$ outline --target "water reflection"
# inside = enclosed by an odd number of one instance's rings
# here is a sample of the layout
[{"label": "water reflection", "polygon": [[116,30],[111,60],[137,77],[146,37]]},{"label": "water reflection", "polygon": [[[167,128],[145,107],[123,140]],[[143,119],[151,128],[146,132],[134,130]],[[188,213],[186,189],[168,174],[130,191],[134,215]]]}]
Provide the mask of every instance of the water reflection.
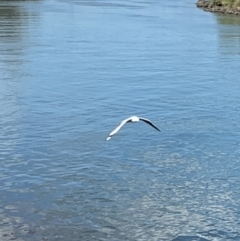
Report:
[{"label": "water reflection", "polygon": [[148,2],[142,1],[117,1],[113,3],[112,1],[91,1],[79,0],[75,0],[74,3],[79,5],[86,6],[104,7],[109,8],[118,8],[135,9],[135,8],[137,9],[141,8],[148,4]]},{"label": "water reflection", "polygon": [[223,15],[225,16],[221,15],[216,15],[216,17],[218,24],[229,25],[236,25],[240,27],[240,18],[235,16]]},{"label": "water reflection", "polygon": [[226,56],[232,56],[240,55],[240,18],[235,16],[228,16],[216,15],[216,19],[218,23],[219,44],[221,52]]},{"label": "water reflection", "polygon": [[[198,238],[192,240],[202,240],[200,237],[205,238],[204,240],[212,240],[212,238],[218,238],[221,240],[228,240],[229,233],[221,230],[232,230],[233,234],[233,239],[238,239],[239,220],[238,203],[236,198],[239,191],[235,189],[234,184],[240,183],[240,179],[238,175],[239,168],[239,152],[237,143],[229,143],[225,146],[220,144],[221,148],[212,146],[203,142],[198,143],[197,139],[190,141],[184,141],[183,146],[189,148],[180,152],[177,140],[172,146],[171,142],[166,142],[164,146],[160,146],[151,152],[146,153],[144,159],[147,164],[146,167],[150,172],[155,173],[155,177],[151,182],[151,193],[144,198],[139,204],[138,210],[147,209],[143,211],[148,214],[152,212],[154,216],[152,226],[156,225],[156,220],[161,226],[161,232],[158,234],[165,236],[166,240],[176,233],[185,234],[185,236],[173,240],[188,240],[187,235],[200,234]],[[171,159],[166,148],[171,148]],[[194,150],[198,152],[198,156],[192,155]],[[226,163],[226,158],[230,158],[232,161]],[[161,193],[161,200],[157,193]],[[234,168],[238,169],[234,172]]]},{"label": "water reflection", "polygon": [[[20,156],[17,152],[17,148],[19,141],[19,130],[23,111],[20,101],[24,88],[24,81],[26,81],[29,74],[26,64],[29,60],[27,55],[27,51],[29,47],[29,30],[38,17],[37,13],[31,11],[23,6],[21,1],[0,1],[0,70],[1,74],[0,81],[0,104],[1,108],[0,115],[0,138],[1,136],[0,153],[1,171],[0,178],[3,185],[1,189],[1,198],[5,197],[4,189],[12,185],[11,177],[15,174],[11,174],[6,170],[10,167],[13,170],[16,165],[22,165]],[[26,227],[22,219],[18,215],[17,205],[10,205],[2,206],[1,204],[0,209],[0,234],[1,240],[21,240],[20,238],[16,238],[13,227],[17,228],[25,233]]]},{"label": "water reflection", "polygon": [[[18,99],[22,89],[22,80],[26,78],[28,74],[27,70],[24,65],[28,60],[26,54],[28,46],[28,39],[29,17],[30,13],[17,2],[5,1],[0,2],[0,53],[1,51],[0,60],[0,69],[1,73],[0,90],[1,111],[0,116],[2,131],[3,128],[8,129],[7,123],[18,119],[19,113],[19,107],[17,103],[17,99]],[[3,136],[10,136],[6,133],[2,133]],[[7,132],[15,133],[15,130],[9,131]],[[12,129],[15,127],[10,125]]]},{"label": "water reflection", "polygon": [[18,80],[24,77],[27,73],[22,71],[24,70],[23,64],[29,60],[26,57],[26,51],[28,47],[29,40],[28,39],[29,28],[31,23],[36,21],[38,14],[30,11],[20,4],[22,3],[20,2],[4,1],[0,3],[0,48],[1,54],[0,63],[0,67],[2,74],[2,78],[5,79]]}]

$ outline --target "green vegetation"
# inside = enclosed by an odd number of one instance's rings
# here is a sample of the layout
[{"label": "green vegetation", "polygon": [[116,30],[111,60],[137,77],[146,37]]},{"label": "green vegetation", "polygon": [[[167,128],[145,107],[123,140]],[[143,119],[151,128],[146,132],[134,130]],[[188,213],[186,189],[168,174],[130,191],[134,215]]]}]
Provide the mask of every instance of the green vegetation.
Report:
[{"label": "green vegetation", "polygon": [[219,6],[223,6],[233,8],[240,8],[240,0],[210,0],[210,2],[214,5]]}]

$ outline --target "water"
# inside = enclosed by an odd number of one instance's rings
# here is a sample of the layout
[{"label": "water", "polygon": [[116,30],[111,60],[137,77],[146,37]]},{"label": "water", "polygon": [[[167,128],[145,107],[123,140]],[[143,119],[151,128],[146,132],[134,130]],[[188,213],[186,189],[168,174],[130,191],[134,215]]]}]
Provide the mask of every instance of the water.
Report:
[{"label": "water", "polygon": [[[2,241],[13,240],[37,241],[42,240],[88,240],[131,241],[135,240],[188,241],[217,241],[240,240],[240,118],[239,77],[240,49],[240,18],[211,14],[197,9],[193,0],[175,1],[119,1],[50,0],[46,1],[0,1],[0,140],[0,195],[0,236]],[[122,119],[134,114],[150,118],[162,130],[161,134],[143,123],[126,125],[110,142],[104,142],[108,134]]]}]

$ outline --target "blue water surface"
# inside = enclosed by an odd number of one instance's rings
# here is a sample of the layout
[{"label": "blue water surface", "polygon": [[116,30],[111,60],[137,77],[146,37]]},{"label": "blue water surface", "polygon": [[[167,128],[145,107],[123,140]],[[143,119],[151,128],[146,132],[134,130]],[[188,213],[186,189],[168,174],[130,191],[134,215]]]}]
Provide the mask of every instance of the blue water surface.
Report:
[{"label": "blue water surface", "polygon": [[[36,1],[0,1],[0,8],[0,210],[0,240],[5,241],[11,240],[86,241],[100,240],[123,241],[233,241],[240,241],[240,94],[240,18],[207,13],[197,8],[192,0],[175,1],[103,0],[60,0]],[[149,118],[161,129],[160,133],[144,123],[128,124],[107,143],[105,139],[111,130],[123,119],[133,115]]]}]

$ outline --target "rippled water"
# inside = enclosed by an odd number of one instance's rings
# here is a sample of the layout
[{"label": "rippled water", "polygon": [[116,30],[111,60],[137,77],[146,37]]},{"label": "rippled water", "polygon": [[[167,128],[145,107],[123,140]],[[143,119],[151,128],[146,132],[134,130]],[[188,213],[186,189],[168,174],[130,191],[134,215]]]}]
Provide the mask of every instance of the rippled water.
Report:
[{"label": "rippled water", "polygon": [[[0,236],[2,241],[11,240],[72,240],[92,240],[131,241],[135,240],[188,241],[215,241],[240,240],[240,95],[240,18],[211,14],[197,9],[193,0],[175,1],[119,1],[50,0],[46,1],[0,1],[0,8],[0,167]],[[108,142],[104,142],[106,137],[120,120],[134,114],[141,115],[151,119],[162,130],[161,134],[143,123],[127,125]]]}]

